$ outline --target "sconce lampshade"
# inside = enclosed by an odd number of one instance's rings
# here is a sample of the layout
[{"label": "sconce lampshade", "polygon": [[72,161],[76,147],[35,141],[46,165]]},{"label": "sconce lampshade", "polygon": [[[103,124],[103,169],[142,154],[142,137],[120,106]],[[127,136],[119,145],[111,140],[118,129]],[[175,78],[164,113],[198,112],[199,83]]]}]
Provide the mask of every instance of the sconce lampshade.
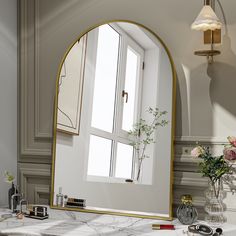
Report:
[{"label": "sconce lampshade", "polygon": [[194,30],[203,30],[201,31],[212,30],[221,29],[222,24],[221,23],[219,19],[216,15],[213,9],[208,5],[204,5],[204,6],[199,14],[193,23],[192,22],[191,28]]}]

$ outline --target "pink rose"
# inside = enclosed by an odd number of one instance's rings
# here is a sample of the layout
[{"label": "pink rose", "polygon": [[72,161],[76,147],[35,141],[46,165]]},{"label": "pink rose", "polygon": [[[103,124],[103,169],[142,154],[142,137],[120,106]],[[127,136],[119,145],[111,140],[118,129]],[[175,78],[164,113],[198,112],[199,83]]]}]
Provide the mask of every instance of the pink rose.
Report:
[{"label": "pink rose", "polygon": [[198,157],[203,154],[204,154],[204,149],[200,146],[195,147],[191,152],[191,155],[194,157]]},{"label": "pink rose", "polygon": [[235,147],[236,147],[236,137],[232,136],[228,136],[227,138],[231,145]]},{"label": "pink rose", "polygon": [[224,154],[224,158],[229,161],[233,162],[236,161],[236,147],[231,147],[229,148],[225,148],[223,152]]}]

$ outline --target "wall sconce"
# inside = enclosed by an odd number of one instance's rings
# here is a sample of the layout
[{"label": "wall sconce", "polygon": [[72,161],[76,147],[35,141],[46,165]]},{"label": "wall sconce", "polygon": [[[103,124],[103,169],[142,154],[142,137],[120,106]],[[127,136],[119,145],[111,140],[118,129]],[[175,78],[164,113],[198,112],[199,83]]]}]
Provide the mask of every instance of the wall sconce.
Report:
[{"label": "wall sconce", "polygon": [[201,11],[195,20],[192,24],[191,27],[193,30],[197,30],[204,31],[204,44],[210,44],[211,47],[210,50],[199,50],[194,52],[195,55],[202,56],[206,56],[207,58],[208,63],[212,63],[213,61],[213,57],[220,54],[220,50],[214,50],[214,44],[217,43],[221,43],[221,29],[222,25],[219,19],[215,13],[213,9],[214,9],[215,1],[213,0],[204,0],[204,5]]}]

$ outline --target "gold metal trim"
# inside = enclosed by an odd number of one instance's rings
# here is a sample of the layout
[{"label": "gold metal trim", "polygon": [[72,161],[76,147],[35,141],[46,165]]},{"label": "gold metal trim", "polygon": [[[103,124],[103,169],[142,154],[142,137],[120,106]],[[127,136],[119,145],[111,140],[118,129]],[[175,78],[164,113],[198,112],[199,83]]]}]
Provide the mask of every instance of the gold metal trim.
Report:
[{"label": "gold metal trim", "polygon": [[[50,208],[54,209],[71,211],[75,211],[91,213],[102,214],[117,215],[122,216],[142,218],[150,219],[173,220],[173,191],[174,173],[173,169],[174,159],[174,143],[175,127],[176,105],[176,82],[177,78],[176,71],[173,59],[168,48],[162,39],[153,31],[144,25],[130,20],[119,20],[115,20],[105,21],[88,28],[86,31],[82,32],[78,38],[71,44],[64,55],[60,64],[59,69],[57,73],[56,86],[56,90],[54,108],[54,113],[53,136],[53,143],[52,147],[53,151],[52,163],[51,180],[50,203]],[[102,25],[110,23],[114,23],[115,22],[124,22],[134,24],[145,29],[156,37],[164,48],[165,49],[171,64],[173,82],[172,87],[172,102],[171,133],[171,148],[170,171],[170,191],[169,196],[170,202],[169,213],[169,217],[158,216],[154,215],[153,216],[136,214],[130,214],[119,212],[106,211],[88,210],[90,209],[72,208],[74,209],[63,207],[58,207],[53,205],[54,193],[54,183],[55,169],[56,147],[57,125],[57,114],[58,94],[58,85],[60,74],[61,69],[64,61],[67,55],[76,42],[88,32]]]},{"label": "gold metal trim", "polygon": [[212,57],[216,55],[219,55],[221,52],[218,50],[197,50],[199,51],[195,51],[194,54],[198,56],[207,56],[208,57],[212,56]]},{"label": "gold metal trim", "polygon": [[222,53],[218,50],[214,50],[213,47],[213,43],[211,46],[212,49],[208,50],[199,50],[194,52],[194,55],[201,56],[206,56],[207,60],[208,63],[211,64],[213,63],[213,60],[214,56],[221,54]]}]

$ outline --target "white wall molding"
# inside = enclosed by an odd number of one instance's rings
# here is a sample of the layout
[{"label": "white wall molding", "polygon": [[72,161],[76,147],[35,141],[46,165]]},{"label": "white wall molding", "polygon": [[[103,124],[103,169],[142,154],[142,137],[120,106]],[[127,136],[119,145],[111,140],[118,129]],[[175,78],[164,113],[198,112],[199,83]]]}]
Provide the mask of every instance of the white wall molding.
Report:
[{"label": "white wall molding", "polygon": [[[31,157],[33,162],[39,161],[38,162],[51,163],[51,131],[44,133],[39,130],[39,119],[40,115],[39,111],[40,95],[40,87],[39,64],[39,42],[38,38],[39,32],[38,33],[39,23],[38,21],[39,1],[37,0],[30,1],[26,0],[22,0],[20,3],[20,36],[19,40],[20,44],[20,106],[20,150],[19,161],[24,162],[24,161],[28,162]],[[32,7],[34,11],[32,14]]]},{"label": "white wall molding", "polygon": [[[31,199],[32,202],[32,196],[34,199],[36,195],[40,193],[41,192],[37,190],[38,187],[38,190],[43,188],[43,190],[45,191],[41,191],[43,193],[48,193],[49,195],[49,188],[51,172],[51,166],[49,165],[41,164],[21,163],[23,164],[19,164],[19,173],[20,189],[26,199]],[[33,187],[28,184],[34,179],[34,181],[35,179]],[[48,184],[45,186],[45,179]],[[35,193],[29,195],[30,192]],[[33,202],[30,203],[36,202],[33,198]],[[43,182],[44,184],[42,188],[42,186]],[[31,191],[30,187],[31,188],[33,189]]]},{"label": "white wall molding", "polygon": [[49,158],[51,155],[51,150],[43,149],[45,150],[38,148],[32,148],[24,147],[24,149],[22,149],[21,154],[23,156],[42,156],[43,158],[45,157]]},{"label": "white wall molding", "polygon": [[42,195],[44,195],[48,196],[49,199],[50,191],[48,186],[36,186],[34,189],[34,198],[35,202],[40,203],[42,198]]},{"label": "white wall molding", "polygon": [[35,87],[34,85],[35,93],[35,112],[34,116],[35,120],[35,124],[34,128],[35,132],[35,139],[44,140],[46,139],[46,141],[52,139],[52,131],[51,133],[48,129],[48,132],[44,132],[40,130],[40,100],[40,96],[44,96],[43,95],[40,90],[40,39],[40,23],[39,8],[40,0],[32,0],[30,1],[34,1],[34,52],[35,56],[34,65],[34,71]]},{"label": "white wall molding", "polygon": [[175,186],[181,185],[182,186],[190,186],[192,188],[196,187],[199,188],[199,187],[206,188],[208,184],[208,183],[207,179],[203,178],[202,178],[200,173],[188,172],[175,172],[174,176],[174,180]]},{"label": "white wall molding", "polygon": [[207,144],[226,144],[227,142],[227,137],[223,137],[205,136],[175,136],[175,143],[179,144],[180,143],[195,144],[195,146],[197,142]]}]

